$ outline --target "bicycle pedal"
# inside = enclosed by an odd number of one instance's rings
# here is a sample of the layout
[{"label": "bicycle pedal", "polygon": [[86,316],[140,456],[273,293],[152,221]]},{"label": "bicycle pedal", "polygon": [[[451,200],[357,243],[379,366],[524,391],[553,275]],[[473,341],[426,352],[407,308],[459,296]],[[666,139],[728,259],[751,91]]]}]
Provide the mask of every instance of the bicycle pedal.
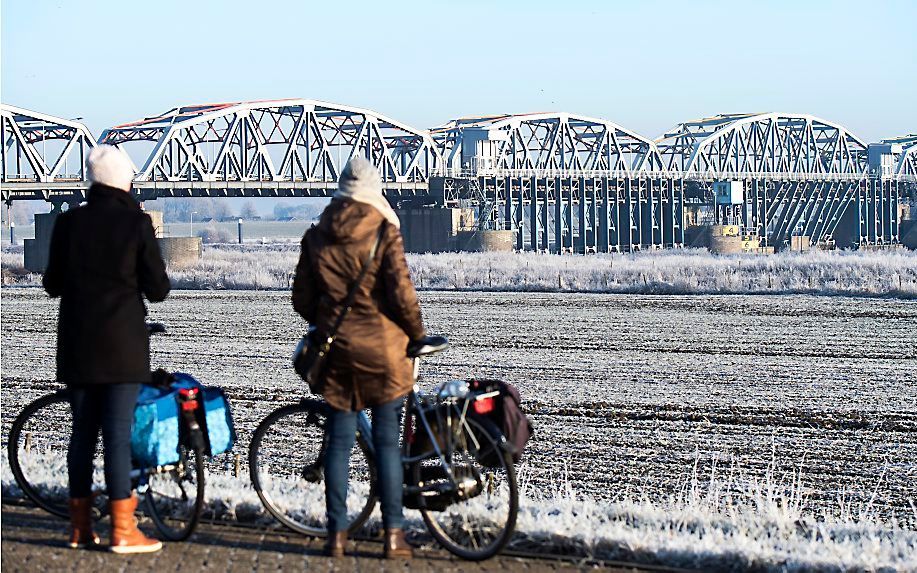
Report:
[{"label": "bicycle pedal", "polygon": [[448,478],[446,471],[442,465],[436,465],[434,466],[423,466],[420,472],[421,481],[426,482],[443,480]]}]

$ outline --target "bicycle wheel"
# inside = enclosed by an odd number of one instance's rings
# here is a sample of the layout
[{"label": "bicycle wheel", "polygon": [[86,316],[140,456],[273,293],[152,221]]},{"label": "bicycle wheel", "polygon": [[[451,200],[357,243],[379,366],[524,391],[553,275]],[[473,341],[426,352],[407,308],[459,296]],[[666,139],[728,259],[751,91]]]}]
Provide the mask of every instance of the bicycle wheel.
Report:
[{"label": "bicycle wheel", "polygon": [[[68,503],[69,493],[67,455],[73,421],[68,390],[62,390],[37,399],[25,407],[15,420],[10,430],[7,452],[11,471],[22,493],[39,507],[57,516],[65,518],[69,516]],[[104,490],[104,474],[101,448],[97,445],[93,472],[94,490]],[[100,511],[94,511],[94,517],[98,518]],[[105,503],[97,498],[97,503]]]},{"label": "bicycle wheel", "polygon": [[[322,455],[326,424],[330,407],[318,400],[306,400],[298,404],[280,408],[267,416],[254,432],[249,451],[250,477],[254,488],[266,510],[288,529],[310,536],[323,537],[327,535],[326,525],[324,479]],[[375,505],[375,468],[363,437],[359,435],[351,454],[347,506],[351,533],[357,531],[369,517]]]},{"label": "bicycle wheel", "polygon": [[[448,456],[446,466],[438,456],[412,465],[413,484],[419,488],[418,505],[425,524],[439,543],[456,556],[469,560],[484,560],[496,555],[508,542],[514,531],[518,509],[518,495],[515,471],[510,459],[501,449],[502,435],[488,420],[468,416],[465,427],[451,437],[452,454]],[[488,460],[497,467],[485,467],[479,460]],[[454,474],[456,486],[448,477],[446,467]]]},{"label": "bicycle wheel", "polygon": [[198,523],[203,509],[205,488],[204,453],[202,447],[189,447],[183,444],[179,448],[179,462],[148,471],[145,498],[149,516],[162,536],[168,541],[182,541],[190,537]]}]

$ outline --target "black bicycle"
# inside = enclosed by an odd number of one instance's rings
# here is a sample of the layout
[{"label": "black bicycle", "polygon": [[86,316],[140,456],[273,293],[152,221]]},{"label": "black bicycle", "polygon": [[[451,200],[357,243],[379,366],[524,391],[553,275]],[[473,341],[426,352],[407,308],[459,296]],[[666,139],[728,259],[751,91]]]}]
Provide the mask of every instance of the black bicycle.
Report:
[{"label": "black bicycle", "polygon": [[[62,518],[69,518],[67,454],[72,422],[69,390],[64,389],[37,399],[25,407],[13,422],[7,447],[11,470],[18,485],[24,495],[42,509]],[[181,408],[179,461],[168,465],[141,468],[135,466],[131,473],[132,486],[143,497],[147,513],[165,540],[178,541],[187,539],[197,526],[203,508],[205,484],[204,464],[205,446],[203,431],[195,419],[193,408]],[[105,493],[101,448],[97,448],[94,467],[93,515],[97,520],[107,513],[108,505]],[[179,390],[179,401],[196,401],[195,389]],[[165,332],[162,324],[148,324],[150,335]]]},{"label": "black bicycle", "polygon": [[[404,507],[418,510],[432,536],[450,552],[464,559],[481,560],[494,556],[505,546],[514,531],[518,510],[518,490],[510,448],[500,430],[478,411],[487,411],[498,393],[471,392],[463,381],[453,381],[440,386],[431,394],[422,393],[416,384],[407,399],[404,416],[402,458],[405,470]],[[254,432],[249,451],[249,464],[251,481],[265,508],[283,525],[304,535],[326,537],[323,474],[324,451],[327,446],[326,428],[331,406],[319,399],[304,399],[297,404],[281,407],[267,416]],[[372,514],[377,500],[377,480],[371,421],[362,411],[357,421],[358,435],[350,460],[350,477],[347,501],[350,533],[358,531]],[[446,349],[448,344],[445,338],[435,337],[414,353],[414,378],[418,379],[420,358]]]}]

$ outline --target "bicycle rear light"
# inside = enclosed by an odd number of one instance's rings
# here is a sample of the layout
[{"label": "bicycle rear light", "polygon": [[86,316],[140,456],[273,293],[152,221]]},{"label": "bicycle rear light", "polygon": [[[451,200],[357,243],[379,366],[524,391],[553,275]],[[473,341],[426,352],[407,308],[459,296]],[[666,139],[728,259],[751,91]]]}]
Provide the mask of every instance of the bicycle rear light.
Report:
[{"label": "bicycle rear light", "polygon": [[473,404],[474,411],[478,414],[482,414],[480,415],[491,413],[494,409],[495,405],[493,396],[480,399],[476,400]]},{"label": "bicycle rear light", "polygon": [[199,392],[197,388],[183,388],[179,390],[179,401],[180,401],[182,410],[194,410],[198,409],[199,405],[197,398]]}]

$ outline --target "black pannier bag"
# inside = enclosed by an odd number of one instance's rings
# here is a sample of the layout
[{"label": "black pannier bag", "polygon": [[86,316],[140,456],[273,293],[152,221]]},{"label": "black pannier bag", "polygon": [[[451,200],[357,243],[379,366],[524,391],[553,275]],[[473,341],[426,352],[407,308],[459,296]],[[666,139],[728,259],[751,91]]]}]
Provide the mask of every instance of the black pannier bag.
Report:
[{"label": "black pannier bag", "polygon": [[[473,403],[473,410],[478,414],[490,420],[504,434],[512,456],[513,464],[519,463],[524,449],[533,432],[533,426],[531,422],[521,409],[521,397],[516,387],[500,380],[474,379],[467,381],[471,391],[479,393],[500,392],[493,400],[484,399]],[[494,458],[496,452],[482,454],[480,461],[483,465],[490,467],[496,467],[500,465],[499,461]]]}]

